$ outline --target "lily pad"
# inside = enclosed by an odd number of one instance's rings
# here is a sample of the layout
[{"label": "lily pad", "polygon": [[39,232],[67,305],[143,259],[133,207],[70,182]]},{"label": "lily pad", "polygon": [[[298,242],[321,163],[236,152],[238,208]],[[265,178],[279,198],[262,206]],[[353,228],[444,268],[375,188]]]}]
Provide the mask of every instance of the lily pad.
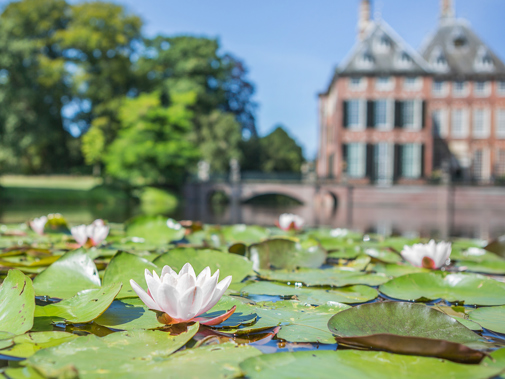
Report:
[{"label": "lily pad", "polygon": [[26,276],[20,271],[15,269],[11,269],[0,287],[0,332],[7,332],[15,334],[21,334],[31,329],[33,325],[35,306],[35,295],[31,279]]},{"label": "lily pad", "polygon": [[[434,356],[462,362],[480,362],[485,354],[472,349],[484,349],[492,347],[484,339],[447,315],[422,304],[391,302],[364,304],[339,313],[332,317],[328,324],[329,329],[338,336],[343,338],[336,338],[339,342],[354,346],[373,347],[379,350],[385,350],[398,353],[427,356]],[[444,344],[446,340],[450,344]]]},{"label": "lily pad", "polygon": [[402,261],[402,259],[400,255],[386,249],[376,248],[365,248],[364,250],[365,254],[375,259],[385,263],[397,263],[401,261]]},{"label": "lily pad", "polygon": [[372,286],[377,286],[391,280],[383,274],[368,274],[360,272],[336,268],[331,269],[300,269],[295,271],[279,270],[272,271],[270,270],[260,270],[259,274],[261,278],[288,283],[302,283],[308,286],[326,286],[339,287],[360,284]]},{"label": "lily pad", "polygon": [[138,256],[127,252],[120,252],[113,257],[104,273],[103,282],[104,285],[115,283],[123,283],[123,286],[117,297],[118,299],[130,297],[137,297],[130,284],[130,278],[136,281],[143,289],[147,291],[147,286],[145,280],[145,269],[151,271],[156,270],[160,271],[157,273],[161,275],[161,269],[158,270],[158,267],[147,259]]},{"label": "lily pad", "polygon": [[430,273],[424,273],[410,274],[398,277],[380,286],[379,290],[386,295],[393,298],[404,300],[422,300],[427,299],[432,300],[441,298],[451,302],[459,302],[472,305],[505,305],[505,284],[483,276],[474,274],[456,273],[432,272]]},{"label": "lily pad", "polygon": [[209,266],[213,274],[218,268],[220,271],[220,280],[232,274],[232,282],[239,282],[252,273],[252,262],[246,258],[235,254],[228,253],[207,249],[199,250],[191,248],[176,248],[160,256],[152,262],[159,267],[167,265],[178,272],[189,261],[197,274],[202,271],[205,267]]},{"label": "lily pad", "polygon": [[469,313],[469,319],[476,322],[485,328],[499,333],[505,334],[505,306],[501,306],[497,307],[485,307],[474,310]]},{"label": "lily pad", "polygon": [[145,242],[160,245],[165,245],[171,242],[180,240],[184,237],[185,229],[178,223],[172,219],[168,219],[162,216],[139,216],[131,220],[130,220],[125,223],[126,235],[129,237],[133,237],[142,238]]},{"label": "lily pad", "polygon": [[484,261],[480,262],[466,261],[457,261],[456,266],[461,270],[489,274],[505,274],[505,261],[501,260],[497,260],[495,261]]},{"label": "lily pad", "polygon": [[92,259],[87,255],[85,249],[79,249],[67,253],[36,277],[33,282],[36,295],[53,297],[58,298],[68,298],[74,296],[78,292],[87,289],[95,289],[101,286],[100,280],[96,266]]},{"label": "lily pad", "polygon": [[195,335],[199,328],[199,323],[188,327],[188,331],[174,336],[166,332],[156,331],[131,331],[114,333],[101,338],[93,335],[78,338],[62,345],[38,351],[26,361],[27,365],[32,366],[45,376],[54,377],[59,371],[67,366],[72,365],[78,370],[79,378],[95,378],[99,377],[108,378],[112,376],[122,377],[143,375],[144,371],[150,366],[155,366],[159,364],[159,360],[167,357],[182,347]]},{"label": "lily pad", "polygon": [[165,326],[157,321],[155,312],[149,310],[139,298],[131,298],[129,299],[115,300],[105,312],[94,321],[97,324],[107,327],[120,330],[147,329],[156,329]]},{"label": "lily pad", "polygon": [[93,289],[81,291],[78,294],[71,298],[57,303],[44,306],[37,306],[35,312],[35,317],[58,318],[62,319],[66,322],[71,323],[87,323],[99,317],[110,305],[120,290],[122,285],[121,283],[114,283],[98,289]]},{"label": "lily pad", "polygon": [[396,277],[408,274],[417,273],[430,272],[430,270],[409,265],[389,264],[377,263],[373,265],[372,271],[383,274],[390,277]]},{"label": "lily pad", "polygon": [[269,240],[256,244],[251,245],[249,248],[248,256],[254,264],[254,270],[265,269],[286,269],[291,270],[299,267],[318,268],[323,265],[326,259],[327,255],[326,251],[322,248],[316,240],[310,239],[301,242],[297,242],[290,239],[277,238]]},{"label": "lily pad", "polygon": [[455,249],[454,246],[450,258],[452,259],[450,260],[461,261],[484,262],[485,261],[505,261],[501,257],[495,254],[480,248],[472,248],[464,250],[460,249]]},{"label": "lily pad", "polygon": [[226,241],[231,244],[240,242],[248,245],[253,243],[257,243],[269,237],[269,231],[265,228],[259,226],[251,225],[251,226],[240,224],[235,225],[222,227],[221,231]]},{"label": "lily pad", "polygon": [[311,288],[294,286],[290,286],[280,283],[263,281],[250,284],[241,289],[242,293],[247,294],[281,296],[287,297],[292,296],[296,296],[301,302],[314,305],[319,305],[339,303],[351,304],[358,303],[363,303],[375,299],[378,295],[376,290],[367,286],[359,285],[330,289]]},{"label": "lily pad", "polygon": [[34,369],[30,367],[22,367],[20,368],[7,368],[4,372],[6,376],[10,379],[45,379],[43,376]]},{"label": "lily pad", "polygon": [[[350,248],[344,248],[346,249],[341,249],[333,251],[329,251],[328,256],[328,258],[335,259],[355,259],[360,253],[360,249]],[[327,249],[324,244],[322,244],[323,248]]]},{"label": "lily pad", "polygon": [[76,339],[78,336],[70,333],[59,331],[47,331],[45,332],[34,332],[16,336],[13,340],[14,345],[8,349],[0,350],[0,354],[13,357],[22,358],[27,358],[33,355],[39,350],[59,345],[66,342]]},{"label": "lily pad", "polygon": [[460,364],[433,358],[400,355],[382,352],[347,350],[340,350],[336,351],[314,351],[290,352],[262,355],[248,359],[241,363],[240,367],[249,379],[267,379],[274,378],[279,379],[304,378],[335,379],[336,376],[348,379],[359,379],[368,378],[379,379],[402,378],[417,379],[436,378],[469,379],[487,379],[497,375],[503,370],[499,367],[492,367],[481,365],[472,365]]}]

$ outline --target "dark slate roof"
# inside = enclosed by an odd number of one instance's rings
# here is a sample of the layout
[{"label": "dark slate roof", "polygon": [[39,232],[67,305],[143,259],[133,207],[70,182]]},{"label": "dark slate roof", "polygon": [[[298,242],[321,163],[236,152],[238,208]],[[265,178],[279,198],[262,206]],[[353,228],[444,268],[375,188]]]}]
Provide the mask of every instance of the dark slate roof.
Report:
[{"label": "dark slate roof", "polygon": [[358,42],[354,47],[349,57],[337,69],[336,74],[341,76],[360,75],[421,75],[429,73],[429,67],[422,57],[401,38],[388,24],[383,21],[371,21],[363,40]]},{"label": "dark slate roof", "polygon": [[447,19],[442,20],[436,32],[427,41],[421,51],[422,56],[428,63],[434,75],[462,77],[486,77],[505,76],[505,65],[491,49],[475,34],[466,20],[458,19]]}]

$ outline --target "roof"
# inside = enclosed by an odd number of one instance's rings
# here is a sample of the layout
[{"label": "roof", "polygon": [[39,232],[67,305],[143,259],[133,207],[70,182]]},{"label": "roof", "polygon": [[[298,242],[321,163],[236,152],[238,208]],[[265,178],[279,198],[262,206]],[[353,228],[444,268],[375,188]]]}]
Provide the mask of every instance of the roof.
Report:
[{"label": "roof", "polygon": [[466,20],[453,18],[442,20],[437,30],[427,41],[421,51],[422,56],[429,63],[434,75],[445,76],[468,77],[486,77],[505,76],[505,65],[495,53],[475,34]]},{"label": "roof", "polygon": [[421,75],[429,73],[429,67],[422,57],[395,32],[388,24],[382,21],[371,21],[366,31],[364,39],[356,44],[352,50],[350,56],[337,69],[337,74],[341,76],[358,75]]}]

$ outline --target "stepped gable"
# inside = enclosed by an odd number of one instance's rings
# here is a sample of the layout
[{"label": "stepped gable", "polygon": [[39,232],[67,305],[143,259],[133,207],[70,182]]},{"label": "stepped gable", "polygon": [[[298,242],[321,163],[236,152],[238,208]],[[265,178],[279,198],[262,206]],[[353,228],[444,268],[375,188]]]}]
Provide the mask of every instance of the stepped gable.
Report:
[{"label": "stepped gable", "polygon": [[425,75],[429,73],[429,67],[422,57],[401,38],[388,24],[382,21],[371,21],[369,24],[362,40],[357,42],[348,58],[336,69],[336,75],[342,76],[363,75]]},{"label": "stepped gable", "polygon": [[421,54],[428,63],[430,68],[435,76],[482,78],[505,78],[505,65],[499,57],[473,32],[468,21],[461,19],[450,18],[446,19],[442,19],[437,30],[427,41],[421,50]]}]

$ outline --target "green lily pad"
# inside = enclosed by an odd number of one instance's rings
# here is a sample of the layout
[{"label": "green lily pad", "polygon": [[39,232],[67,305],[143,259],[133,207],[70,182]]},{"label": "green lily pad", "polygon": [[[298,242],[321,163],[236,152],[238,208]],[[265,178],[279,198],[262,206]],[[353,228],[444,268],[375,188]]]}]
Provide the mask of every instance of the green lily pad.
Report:
[{"label": "green lily pad", "polygon": [[82,290],[99,288],[101,284],[96,266],[92,259],[86,254],[86,250],[82,249],[78,249],[67,253],[36,277],[33,282],[35,290],[35,294],[40,296],[44,295],[57,298],[68,298],[73,296]]},{"label": "green lily pad", "polygon": [[460,261],[485,262],[483,261],[505,261],[501,257],[495,254],[480,248],[473,248],[464,250],[460,249],[455,249],[453,246],[452,252],[450,256],[451,260]]},{"label": "green lily pad", "polygon": [[156,329],[165,326],[157,321],[155,312],[149,310],[139,298],[130,298],[129,299],[115,300],[105,312],[94,321],[97,324],[110,328],[121,330],[146,329]]},{"label": "green lily pad", "polygon": [[52,377],[68,365],[72,365],[78,370],[79,378],[95,378],[99,377],[108,378],[112,376],[119,377],[125,377],[129,375],[142,375],[148,368],[159,364],[159,360],[167,357],[182,347],[195,335],[199,328],[199,323],[188,327],[188,331],[175,336],[163,331],[130,331],[114,333],[101,338],[93,335],[82,337],[55,347],[41,350],[26,360],[26,364],[33,367],[45,376]]},{"label": "green lily pad", "polygon": [[[341,249],[334,251],[329,251],[328,256],[328,258],[335,259],[353,259],[357,258],[360,253],[360,249],[359,248],[357,249],[353,247],[354,248],[347,248]],[[323,248],[328,249],[322,244]]]},{"label": "green lily pad", "polygon": [[59,345],[66,342],[76,339],[78,336],[70,333],[59,331],[47,331],[45,332],[34,332],[16,336],[13,340],[14,345],[8,349],[0,350],[0,354],[13,357],[22,358],[27,358],[33,355],[39,350]]},{"label": "green lily pad", "polygon": [[478,323],[471,321],[467,319],[466,313],[455,310],[458,308],[466,309],[463,307],[454,307],[447,306],[435,305],[431,307],[451,317],[462,324],[464,326],[473,331],[482,331],[482,327]]},{"label": "green lily pad", "polygon": [[430,273],[424,273],[410,274],[398,277],[380,286],[379,290],[386,295],[393,298],[404,300],[419,300],[428,299],[432,300],[442,298],[450,302],[463,302],[470,305],[505,305],[505,284],[483,276],[474,274],[456,273],[432,272]]},{"label": "green lily pad", "polygon": [[191,248],[176,248],[160,256],[152,262],[159,267],[167,265],[178,272],[187,262],[191,263],[197,275],[206,267],[209,266],[213,274],[218,268],[220,271],[220,278],[222,279],[232,274],[232,282],[239,282],[252,273],[252,262],[246,258],[238,255],[207,249],[199,250]]},{"label": "green lily pad", "polygon": [[268,280],[277,281],[288,283],[302,283],[308,286],[326,286],[339,287],[360,284],[372,286],[377,286],[391,280],[383,274],[369,274],[337,268],[331,269],[300,269],[296,271],[278,270],[273,271],[267,270],[259,270],[260,277]]},{"label": "green lily pad", "polygon": [[332,317],[328,324],[329,329],[336,335],[343,337],[368,336],[378,334],[390,334],[407,337],[418,337],[448,341],[468,346],[472,348],[485,348],[489,347],[479,335],[471,331],[449,316],[422,304],[398,302],[385,302],[360,305],[339,313]]},{"label": "green lily pad", "polygon": [[389,264],[378,263],[373,266],[372,271],[375,271],[377,273],[381,273],[387,276],[391,277],[395,277],[402,276],[407,274],[420,273],[426,272],[427,274],[430,270],[409,265]]},{"label": "green lily pad", "polygon": [[351,304],[356,303],[363,303],[375,299],[378,295],[376,290],[367,286],[359,285],[330,289],[310,288],[304,287],[290,286],[280,283],[262,281],[250,284],[241,289],[242,293],[247,294],[281,296],[287,297],[290,296],[296,296],[301,302],[314,305],[319,305],[339,303]]},{"label": "green lily pad", "polygon": [[20,271],[15,269],[11,269],[0,287],[0,332],[7,332],[15,334],[21,334],[31,329],[33,325],[35,306],[35,295],[31,279],[26,276]]},{"label": "green lily pad", "polygon": [[476,322],[485,328],[499,333],[505,334],[505,306],[500,306],[496,307],[485,307],[474,310],[469,313],[469,319]]},{"label": "green lily pad", "polygon": [[71,323],[87,323],[99,317],[110,305],[120,290],[122,285],[121,283],[113,283],[97,289],[83,290],[73,297],[54,304],[50,304],[45,306],[37,306],[35,312],[35,317],[57,318],[62,319],[66,322]]},{"label": "green lily pad", "polygon": [[34,369],[30,367],[23,367],[21,368],[9,368],[4,371],[5,375],[10,379],[45,379],[43,376]]},{"label": "green lily pad", "polygon": [[494,261],[484,261],[480,262],[466,261],[457,261],[456,266],[461,270],[489,274],[505,274],[505,261],[499,260]]},{"label": "green lily pad", "polygon": [[385,249],[377,248],[370,248],[370,247],[364,249],[365,254],[375,259],[385,263],[397,263],[402,261],[402,259],[400,255],[391,251]]},{"label": "green lily pad", "polygon": [[249,248],[248,256],[254,264],[254,270],[265,269],[295,269],[299,267],[318,268],[323,265],[327,256],[326,250],[322,249],[317,240],[309,239],[302,242],[298,242],[288,239],[277,238],[269,240],[256,244],[251,245]]},{"label": "green lily pad", "polygon": [[240,224],[235,225],[227,226],[221,228],[222,234],[226,241],[230,244],[241,242],[248,245],[253,243],[257,243],[269,237],[269,231],[265,228],[259,226],[251,225],[251,226]]},{"label": "green lily pad", "polygon": [[486,379],[498,375],[502,369],[498,367],[491,367],[487,365],[472,365],[460,364],[433,358],[400,355],[382,352],[347,350],[339,350],[337,351],[309,351],[266,354],[248,359],[241,363],[240,367],[249,379],[269,379],[274,378],[278,379],[305,378],[334,379],[338,376],[347,379],[359,379],[368,378],[379,379],[402,378],[417,379],[436,378],[469,379]]},{"label": "green lily pad", "polygon": [[146,259],[127,252],[120,252],[113,257],[105,271],[103,279],[103,284],[105,285],[113,283],[123,283],[123,286],[117,297],[118,299],[130,297],[137,297],[130,284],[130,279],[132,279],[143,288],[147,291],[147,286],[145,280],[145,268],[150,271],[157,270],[159,275],[161,273],[161,269],[150,261]]},{"label": "green lily pad", "polygon": [[180,240],[184,237],[185,229],[178,223],[172,219],[168,219],[162,216],[139,216],[126,222],[125,227],[126,236],[141,238],[146,242],[158,245],[165,245],[171,242]]}]

